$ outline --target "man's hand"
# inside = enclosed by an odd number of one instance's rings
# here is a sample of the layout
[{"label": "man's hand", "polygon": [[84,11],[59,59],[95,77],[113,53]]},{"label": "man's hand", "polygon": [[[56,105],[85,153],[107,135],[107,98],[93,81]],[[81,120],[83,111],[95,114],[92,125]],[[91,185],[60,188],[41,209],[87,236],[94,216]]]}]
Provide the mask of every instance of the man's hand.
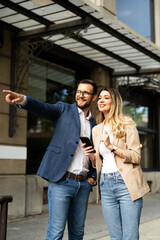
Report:
[{"label": "man's hand", "polygon": [[8,102],[8,103],[13,105],[14,104],[22,102],[24,100],[24,96],[21,94],[14,92],[10,90],[3,90],[4,93],[8,93],[7,94],[5,98],[6,102]]},{"label": "man's hand", "polygon": [[95,153],[93,153],[93,147],[92,146],[86,147],[84,146],[87,144],[83,143],[82,146],[83,152],[91,161],[94,168],[96,167],[95,159],[96,161],[95,157]]},{"label": "man's hand", "polygon": [[89,183],[93,186],[94,186],[96,181],[92,178],[89,178],[87,179]]}]

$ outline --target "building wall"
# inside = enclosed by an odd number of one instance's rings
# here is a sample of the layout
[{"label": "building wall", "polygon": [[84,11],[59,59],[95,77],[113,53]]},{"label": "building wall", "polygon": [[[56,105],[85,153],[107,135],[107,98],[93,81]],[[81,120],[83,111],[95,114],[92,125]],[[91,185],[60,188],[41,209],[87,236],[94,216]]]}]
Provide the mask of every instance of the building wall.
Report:
[{"label": "building wall", "polygon": [[[9,137],[8,133],[9,129],[9,112],[10,106],[5,101],[5,94],[1,92],[4,89],[10,89],[10,82],[11,60],[11,35],[8,31],[4,31],[4,44],[0,50],[0,92],[1,90],[0,99],[1,104],[0,111],[0,127],[1,125],[0,143],[0,195],[13,195],[13,202],[9,204],[9,216],[12,218],[17,217],[21,217],[25,216],[25,212],[26,186],[26,179],[25,175],[26,171],[26,129],[27,123],[26,112],[17,109],[17,124],[16,131],[13,136],[14,137]],[[27,78],[25,78],[23,88],[27,82]]]},{"label": "building wall", "polygon": [[[157,130],[158,134],[157,133],[158,137],[157,135],[158,140],[158,149],[157,150],[159,155],[159,159],[158,166],[160,170],[160,98],[159,96],[158,107],[158,132]],[[159,178],[159,182],[160,184],[160,180]]]},{"label": "building wall", "polygon": [[154,13],[155,19],[154,18],[155,25],[155,41],[156,45],[160,47],[160,0],[154,0],[155,10],[155,15]]},{"label": "building wall", "polygon": [[[13,195],[13,202],[9,204],[9,218],[14,218],[23,217],[27,215],[39,214],[48,206],[43,204],[44,193],[44,189],[47,188],[48,183],[37,175],[26,175],[26,157],[25,153],[26,149],[27,125],[27,114],[24,110],[17,109],[17,126],[15,134],[11,137],[8,136],[9,124],[9,105],[5,101],[5,94],[0,94],[1,107],[0,108],[0,125],[1,126],[0,143],[0,195]],[[0,48],[0,90],[2,93],[2,89],[10,89],[11,54],[11,37],[10,33],[6,31],[5,33],[4,44],[2,48]],[[103,87],[110,87],[110,77],[108,72],[101,68],[96,68],[91,72],[90,77],[92,79],[96,82],[99,90]],[[99,9],[108,15],[115,17],[115,1],[95,0],[90,0],[91,4],[96,3]],[[154,193],[160,192],[160,172],[150,172],[145,174],[147,180],[152,182],[151,191]],[[26,75],[23,82],[22,89],[22,93],[27,93],[27,75]],[[92,110],[93,116],[97,118],[98,111],[96,103],[93,103]],[[96,187],[90,196],[89,202],[95,202],[96,196]],[[159,23],[156,24],[157,43],[160,43]],[[156,19],[160,19],[158,11],[155,15]],[[156,4],[160,4],[160,0],[155,0]],[[22,76],[25,71],[23,67]],[[23,53],[19,55],[23,56]],[[19,63],[23,63],[21,60]]]},{"label": "building wall", "polygon": [[97,9],[97,11],[104,13],[107,17],[114,19],[115,19],[116,13],[116,0],[82,0],[87,3],[91,6]]}]

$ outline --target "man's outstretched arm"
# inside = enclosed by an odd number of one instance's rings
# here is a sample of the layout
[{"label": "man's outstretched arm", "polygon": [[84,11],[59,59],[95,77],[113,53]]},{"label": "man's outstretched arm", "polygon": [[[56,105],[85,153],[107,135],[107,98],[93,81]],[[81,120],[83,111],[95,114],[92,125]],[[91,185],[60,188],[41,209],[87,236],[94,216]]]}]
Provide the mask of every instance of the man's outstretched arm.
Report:
[{"label": "man's outstretched arm", "polygon": [[50,120],[55,120],[58,118],[59,118],[63,111],[65,106],[64,103],[60,102],[55,104],[46,103],[42,101],[34,99],[34,98],[17,93],[10,90],[3,90],[3,92],[7,94],[5,98],[6,102],[13,105],[13,104],[17,104],[17,107],[28,111],[37,116]]}]

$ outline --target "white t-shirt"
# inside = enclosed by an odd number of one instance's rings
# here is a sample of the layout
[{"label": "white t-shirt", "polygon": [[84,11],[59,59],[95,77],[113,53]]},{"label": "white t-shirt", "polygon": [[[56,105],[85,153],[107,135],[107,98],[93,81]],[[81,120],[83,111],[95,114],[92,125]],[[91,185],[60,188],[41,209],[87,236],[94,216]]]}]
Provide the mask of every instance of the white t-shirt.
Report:
[{"label": "white t-shirt", "polygon": [[[112,153],[109,149],[108,150],[105,146],[103,142],[101,142],[99,148],[99,152],[103,158],[102,173],[112,173],[118,171],[118,170],[117,166],[115,162],[114,153]],[[113,136],[110,131],[110,128],[106,128],[104,125],[103,133],[105,133],[105,130],[109,135],[109,136],[111,144],[113,144]]]}]

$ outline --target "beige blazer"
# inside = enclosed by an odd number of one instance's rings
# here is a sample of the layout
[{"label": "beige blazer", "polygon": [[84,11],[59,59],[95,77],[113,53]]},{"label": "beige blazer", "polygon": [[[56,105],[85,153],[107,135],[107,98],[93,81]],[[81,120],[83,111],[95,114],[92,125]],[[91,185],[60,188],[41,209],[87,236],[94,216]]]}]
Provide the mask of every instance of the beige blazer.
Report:
[{"label": "beige blazer", "polygon": [[[117,138],[113,135],[113,144],[122,149],[124,157],[126,158],[122,158],[115,154],[115,158],[116,164],[121,175],[127,187],[131,197],[132,201],[133,201],[141,197],[145,194],[150,191],[149,187],[145,179],[142,171],[140,166],[141,152],[141,145],[139,139],[139,135],[135,125],[127,124],[125,126],[126,134],[125,136],[121,138]],[[97,179],[97,201],[98,201],[100,197],[99,192],[99,179],[102,166],[102,162],[103,160],[99,153],[99,146],[101,139],[102,133],[103,135],[104,122],[99,124],[92,129],[94,147],[96,151],[95,155],[96,159]]]}]

